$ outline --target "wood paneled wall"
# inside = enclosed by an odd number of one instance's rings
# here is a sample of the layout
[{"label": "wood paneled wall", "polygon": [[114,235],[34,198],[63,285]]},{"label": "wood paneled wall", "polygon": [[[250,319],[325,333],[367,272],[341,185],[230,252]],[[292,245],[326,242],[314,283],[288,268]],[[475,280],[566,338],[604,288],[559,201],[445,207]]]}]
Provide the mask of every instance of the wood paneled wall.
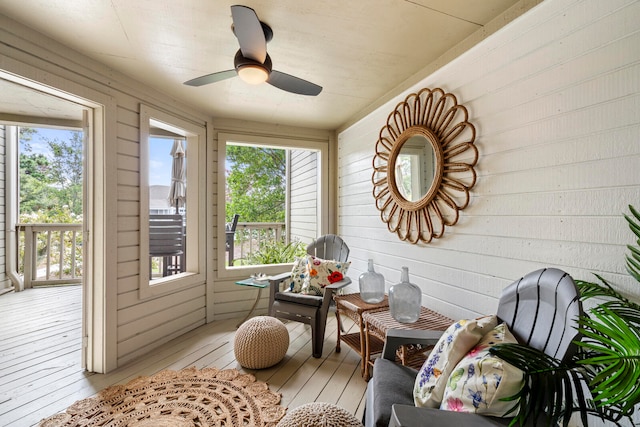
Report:
[{"label": "wood paneled wall", "polygon": [[[502,288],[537,267],[554,266],[565,270],[578,279],[595,280],[592,271],[603,275],[626,293],[640,299],[640,288],[625,274],[625,246],[634,241],[623,217],[629,203],[640,207],[640,37],[640,1],[547,0],[446,65],[339,133],[339,230],[350,246],[352,264],[349,274],[354,279],[366,269],[367,258],[374,258],[377,270],[385,275],[388,287],[400,279],[400,266],[408,265],[411,279],[423,290],[423,304],[455,318],[494,313]],[[468,108],[477,132],[476,144],[481,154],[476,169],[478,177],[469,206],[462,212],[458,225],[448,228],[444,237],[425,246],[401,242],[381,221],[372,196],[371,163],[378,134],[392,109],[408,94],[424,87],[439,87],[454,94]]]},{"label": "wood paneled wall", "polygon": [[318,237],[318,190],[318,172],[317,168],[318,160],[318,156],[316,152],[304,150],[292,150],[291,155],[290,180],[290,229],[292,241],[298,240],[304,243],[305,245],[311,243],[314,239]]}]

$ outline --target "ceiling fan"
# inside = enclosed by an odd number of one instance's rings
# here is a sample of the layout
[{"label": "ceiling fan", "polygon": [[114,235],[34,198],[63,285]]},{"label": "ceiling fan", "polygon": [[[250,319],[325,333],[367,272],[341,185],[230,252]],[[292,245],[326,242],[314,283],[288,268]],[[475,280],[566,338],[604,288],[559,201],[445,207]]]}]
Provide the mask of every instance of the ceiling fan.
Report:
[{"label": "ceiling fan", "polygon": [[273,38],[273,31],[268,25],[258,19],[257,15],[253,9],[242,5],[233,5],[231,9],[233,21],[232,29],[239,42],[240,48],[234,57],[234,69],[212,73],[184,82],[185,85],[194,86],[200,86],[228,79],[237,75],[246,82],[252,84],[268,83],[282,90],[302,95],[316,96],[322,91],[322,87],[310,82],[288,74],[272,69],[272,61],[266,50],[266,44]]}]

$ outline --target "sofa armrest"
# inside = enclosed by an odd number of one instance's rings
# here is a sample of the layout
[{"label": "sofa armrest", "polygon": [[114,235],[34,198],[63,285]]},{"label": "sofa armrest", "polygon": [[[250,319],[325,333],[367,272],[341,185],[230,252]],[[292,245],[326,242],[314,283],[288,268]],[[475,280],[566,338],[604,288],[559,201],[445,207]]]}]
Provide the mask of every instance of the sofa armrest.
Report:
[{"label": "sofa armrest", "polygon": [[413,330],[391,329],[387,331],[386,338],[383,350],[382,357],[388,360],[395,361],[396,350],[402,345],[407,345],[412,344],[416,345],[431,346],[435,345],[443,333],[443,331],[427,330]]},{"label": "sofa armrest", "polygon": [[508,426],[511,419],[504,419],[489,417],[473,414],[440,410],[436,408],[424,408],[406,405],[394,404],[392,407],[392,412],[389,427],[421,427],[425,425],[425,420],[429,419],[429,425],[436,426],[451,426],[482,427]]}]

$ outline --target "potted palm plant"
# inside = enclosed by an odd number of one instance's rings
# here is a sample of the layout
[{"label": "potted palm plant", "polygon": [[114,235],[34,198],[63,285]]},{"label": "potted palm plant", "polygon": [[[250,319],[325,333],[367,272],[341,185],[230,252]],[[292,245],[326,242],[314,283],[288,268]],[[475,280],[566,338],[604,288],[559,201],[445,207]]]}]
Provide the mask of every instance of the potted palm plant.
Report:
[{"label": "potted palm plant", "polygon": [[[583,338],[577,343],[578,351],[569,361],[563,362],[532,348],[516,344],[505,344],[494,346],[490,352],[522,370],[524,374],[524,383],[519,393],[509,399],[518,402],[512,410],[520,408],[513,424],[523,424],[532,418],[538,422],[543,419],[548,425],[568,424],[573,413],[579,413],[583,425],[587,426],[591,415],[620,426],[626,418],[630,423],[635,406],[640,403],[640,305],[621,295],[603,278],[596,274],[598,282],[576,281],[582,300],[596,301],[594,307],[587,310],[579,320],[579,329]],[[640,284],[640,213],[633,206],[629,206],[632,215],[624,215],[630,228],[637,238],[636,244],[627,246],[630,252],[626,255],[627,272]]]}]

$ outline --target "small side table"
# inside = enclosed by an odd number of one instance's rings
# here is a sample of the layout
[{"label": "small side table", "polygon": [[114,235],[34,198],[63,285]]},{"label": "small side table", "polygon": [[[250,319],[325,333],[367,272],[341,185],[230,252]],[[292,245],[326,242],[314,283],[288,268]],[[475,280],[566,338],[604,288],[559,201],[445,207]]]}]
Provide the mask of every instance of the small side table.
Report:
[{"label": "small side table", "polygon": [[[391,311],[374,311],[364,313],[362,317],[365,325],[364,329],[366,333],[365,340],[366,349],[365,354],[366,361],[365,366],[365,374],[368,379],[370,373],[370,369],[373,365],[371,359],[371,355],[376,353],[379,340],[384,343],[386,337],[386,333],[389,329],[420,330],[438,330],[445,331],[455,320],[421,306],[421,311],[419,319],[413,323],[401,323],[396,321],[391,315]],[[414,367],[419,369],[425,359],[421,357],[425,349],[413,346],[402,346],[398,352],[398,356],[402,364]]]},{"label": "small side table", "polygon": [[[358,353],[362,357],[361,368],[361,373],[365,380],[369,378],[364,376],[367,371],[365,366],[366,362],[365,353],[366,348],[365,341],[365,330],[362,315],[366,312],[378,310],[389,310],[388,297],[386,294],[382,302],[375,304],[370,304],[361,299],[359,293],[355,293],[344,295],[334,295],[334,299],[336,303],[336,317],[338,322],[337,335],[336,352],[340,352],[341,340]],[[355,324],[359,326],[359,332],[341,335],[341,315],[344,315],[353,320]],[[371,341],[371,352],[381,352],[383,347],[384,341],[373,338]]]},{"label": "small side table", "polygon": [[264,283],[258,282],[251,278],[246,279],[235,282],[236,285],[253,287],[259,289],[254,303],[246,317],[239,323],[238,322],[237,327],[243,324],[246,320],[250,318],[254,311],[260,299],[262,290],[270,285],[268,281]]}]

